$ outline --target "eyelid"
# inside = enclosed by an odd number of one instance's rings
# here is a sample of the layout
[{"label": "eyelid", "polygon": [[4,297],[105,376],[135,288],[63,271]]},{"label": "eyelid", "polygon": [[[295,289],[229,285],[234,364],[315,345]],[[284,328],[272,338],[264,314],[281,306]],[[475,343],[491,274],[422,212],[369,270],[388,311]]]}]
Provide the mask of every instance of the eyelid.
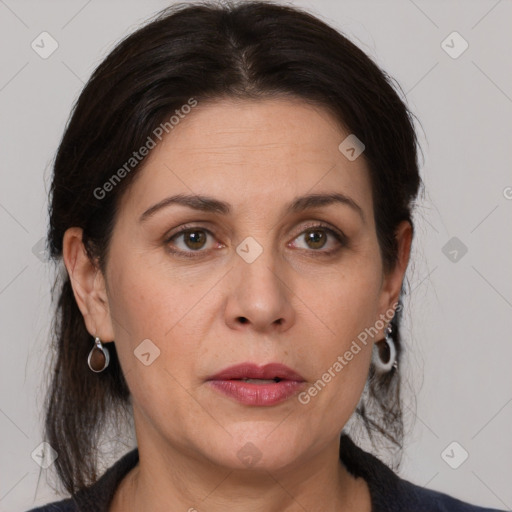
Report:
[{"label": "eyelid", "polygon": [[328,257],[332,257],[339,253],[341,250],[349,248],[349,241],[347,236],[342,231],[328,223],[321,221],[311,221],[305,225],[302,225],[300,232],[291,240],[293,242],[302,235],[309,230],[323,230],[327,232],[336,240],[337,244],[336,246],[330,249],[317,249],[319,250],[311,249],[297,248],[300,254],[306,252],[309,256],[317,258]]},{"label": "eyelid", "polygon": [[318,228],[322,228],[326,230],[331,232],[339,237],[343,243],[348,243],[348,237],[339,229],[335,227],[328,223],[321,221],[309,221],[305,223],[307,224],[301,226],[301,231],[292,239],[294,239],[301,235],[305,231],[309,229]]},{"label": "eyelid", "polygon": [[[197,230],[198,231],[203,231],[215,238],[215,234],[209,229],[201,225],[184,224],[171,234],[166,234],[164,237],[164,242],[167,246],[175,238],[189,231]],[[193,257],[197,254],[210,252],[213,249],[206,250],[188,251],[184,251],[180,249],[168,249],[174,254],[185,255],[185,257]]]},{"label": "eyelid", "polygon": [[[300,230],[291,240],[292,242],[305,232],[308,230],[316,228],[330,232],[336,239],[339,244],[345,248],[348,244],[348,238],[342,231],[328,223],[316,220],[314,221],[309,221],[301,225]],[[171,234],[165,236],[164,239],[165,244],[169,244],[173,239],[189,231],[196,230],[205,232],[215,237],[214,233],[203,225],[184,224]],[[184,255],[184,257],[198,257],[203,254],[211,252],[214,249],[201,250],[203,249],[196,250],[184,251],[180,249],[174,249],[170,251],[175,254]],[[335,252],[341,248],[339,247],[328,250],[301,249],[303,250],[320,255],[328,255]]]}]

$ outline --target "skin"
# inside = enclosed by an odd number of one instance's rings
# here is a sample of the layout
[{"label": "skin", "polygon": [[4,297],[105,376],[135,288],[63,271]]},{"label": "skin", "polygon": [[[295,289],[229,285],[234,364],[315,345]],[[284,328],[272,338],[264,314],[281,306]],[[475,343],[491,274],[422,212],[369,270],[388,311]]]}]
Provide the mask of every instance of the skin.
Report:
[{"label": "skin", "polygon": [[[308,387],[323,375],[366,327],[370,327],[397,302],[409,257],[412,233],[407,221],[397,227],[398,263],[390,273],[384,273],[374,222],[371,185],[364,155],[350,162],[337,147],[348,134],[326,110],[290,98],[252,101],[225,100],[199,105],[151,152],[141,172],[122,197],[104,275],[85,255],[80,228],[69,228],[64,237],[64,260],[89,332],[106,343],[114,340],[131,394],[140,461],[119,485],[110,510],[167,510],[321,511],[371,511],[367,482],[350,475],[338,458],[339,434],[357,406],[367,378],[373,343],[383,338],[383,328],[306,406],[295,397],[266,408],[243,405],[213,390],[205,380],[226,367],[243,362],[283,362],[303,376]],[[164,198],[176,194],[205,194],[229,203],[233,211],[228,215],[194,210],[182,205],[168,205],[141,223],[141,214]],[[364,216],[345,204],[332,204],[285,215],[284,207],[298,195],[341,192],[358,204]],[[325,244],[309,242],[304,232],[319,221],[343,232],[349,241],[343,246],[323,227],[313,232],[325,236]],[[249,264],[237,254],[236,247],[250,235],[264,248],[258,259]],[[134,354],[134,350],[147,338],[160,350],[160,355],[147,367]],[[203,244],[183,235],[167,241],[184,223],[210,231]],[[237,454],[249,441],[256,447],[260,460],[250,468]],[[196,258],[179,257],[168,248],[196,253]],[[324,251],[339,248],[329,256]]]}]

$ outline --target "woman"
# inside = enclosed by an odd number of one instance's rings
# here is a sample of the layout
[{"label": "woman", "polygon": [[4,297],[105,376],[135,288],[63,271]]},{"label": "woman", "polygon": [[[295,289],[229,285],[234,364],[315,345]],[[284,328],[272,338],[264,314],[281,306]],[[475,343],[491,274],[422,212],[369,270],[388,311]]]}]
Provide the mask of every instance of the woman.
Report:
[{"label": "woman", "polygon": [[[233,5],[183,4],[169,9],[119,44],[93,74],[77,103],[56,156],[51,201],[49,243],[53,258],[64,261],[56,322],[58,358],[47,403],[46,439],[58,455],[56,469],[71,498],[36,510],[178,511],[257,510],[274,511],[488,511],[403,480],[377,458],[361,450],[343,430],[354,413],[361,417],[370,434],[377,431],[400,448],[403,436],[400,402],[401,294],[413,236],[412,207],[420,186],[416,139],[410,114],[382,71],[345,37],[314,17],[297,9],[263,1]],[[98,479],[98,443],[104,427],[121,419],[132,414],[138,445]]]}]

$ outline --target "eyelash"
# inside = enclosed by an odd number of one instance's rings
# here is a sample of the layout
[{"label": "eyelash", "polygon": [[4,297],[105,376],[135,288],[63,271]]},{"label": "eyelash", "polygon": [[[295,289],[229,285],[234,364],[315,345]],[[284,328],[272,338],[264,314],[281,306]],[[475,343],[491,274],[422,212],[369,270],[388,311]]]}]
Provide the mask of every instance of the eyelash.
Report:
[{"label": "eyelash", "polygon": [[[325,231],[333,236],[341,246],[328,250],[321,250],[309,249],[315,257],[330,256],[339,251],[342,247],[346,247],[348,243],[347,237],[340,231],[334,229],[323,223],[315,223],[304,227],[302,232],[297,235],[293,240],[304,234],[307,231],[311,231],[316,229]],[[165,244],[169,245],[171,241],[187,232],[191,232],[195,230],[204,232],[214,236],[214,235],[210,230],[203,227],[186,224],[182,226],[178,231],[165,239]],[[202,256],[210,250],[206,250],[186,251],[172,249],[168,248],[171,253],[180,257],[189,258],[196,258]]]}]

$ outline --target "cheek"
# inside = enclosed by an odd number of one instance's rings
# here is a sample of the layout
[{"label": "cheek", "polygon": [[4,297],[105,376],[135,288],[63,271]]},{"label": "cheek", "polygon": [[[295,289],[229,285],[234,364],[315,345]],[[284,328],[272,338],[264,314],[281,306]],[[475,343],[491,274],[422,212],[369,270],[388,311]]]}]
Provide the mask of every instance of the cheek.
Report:
[{"label": "cheek", "polygon": [[156,340],[163,341],[179,321],[186,316],[187,312],[192,306],[197,292],[190,289],[189,280],[184,279],[182,273],[169,268],[162,259],[161,255],[148,252],[128,257],[117,258],[115,267],[113,264],[109,277],[110,288],[113,292],[109,299],[113,319],[118,325],[119,334],[122,339],[129,338],[131,343],[137,343],[148,337]]},{"label": "cheek", "polygon": [[310,308],[317,316],[316,322],[324,334],[321,338],[329,340],[328,345],[340,349],[348,342],[374,323],[378,318],[380,292],[382,277],[379,261],[372,255],[374,251],[368,250],[366,254],[361,251],[341,261],[339,265],[324,272],[318,272],[314,278],[314,286],[310,286],[308,280],[301,280],[297,294]]},{"label": "cheek", "polygon": [[329,420],[328,428],[336,428],[350,416],[358,403],[366,381],[372,352],[373,340],[368,333],[378,319],[379,294],[381,283],[381,277],[379,261],[370,249],[365,255],[361,254],[353,258],[348,258],[334,271],[318,274],[314,288],[302,285],[298,294],[314,313],[306,311],[307,317],[311,316],[308,332],[315,333],[313,346],[302,346],[301,357],[309,359],[312,370],[312,384],[304,397],[304,402],[313,415],[322,410],[322,417]]},{"label": "cheek", "polygon": [[194,302],[192,294],[187,295],[177,282],[171,288],[166,280],[149,266],[130,265],[130,272],[120,264],[110,275],[111,287],[115,291],[109,299],[116,337],[115,342],[120,361],[129,389],[138,408],[151,423],[157,418],[163,424],[173,424],[176,436],[183,434],[181,427],[189,424],[204,412],[190,397],[186,390],[190,387],[189,376],[194,373],[197,357],[197,347],[194,343],[195,337],[189,328],[187,312],[191,311]]},{"label": "cheek", "polygon": [[126,378],[130,381],[130,373],[134,372],[138,379],[132,377],[133,385],[138,386],[140,382],[144,382],[144,386],[157,387],[159,378],[164,385],[175,377],[187,387],[190,375],[194,375],[202,340],[210,317],[210,297],[205,295],[216,281],[210,277],[196,283],[194,287],[190,286],[190,280],[168,272],[165,266],[151,262],[151,257],[142,257],[138,259],[126,259],[111,270],[109,277],[110,288],[113,292],[109,298],[110,308],[114,326],[116,346]]}]

